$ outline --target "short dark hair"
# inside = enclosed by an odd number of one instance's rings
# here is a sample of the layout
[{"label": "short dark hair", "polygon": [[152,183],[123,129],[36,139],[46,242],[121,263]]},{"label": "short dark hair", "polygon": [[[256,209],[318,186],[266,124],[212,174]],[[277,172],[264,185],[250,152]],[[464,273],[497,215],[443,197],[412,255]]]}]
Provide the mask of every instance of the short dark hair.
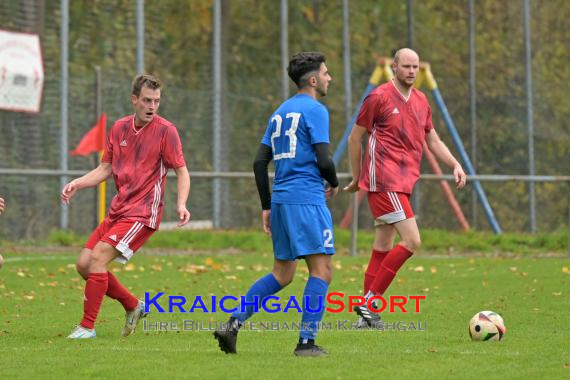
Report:
[{"label": "short dark hair", "polygon": [[142,74],[135,77],[132,84],[132,95],[139,96],[143,87],[146,87],[153,90],[161,89],[161,83],[159,79],[151,75],[147,74]]},{"label": "short dark hair", "polygon": [[288,74],[292,81],[296,84],[298,88],[302,88],[306,86],[306,83],[312,73],[319,70],[322,63],[326,61],[325,55],[319,52],[301,52],[294,55],[291,59],[287,68]]}]

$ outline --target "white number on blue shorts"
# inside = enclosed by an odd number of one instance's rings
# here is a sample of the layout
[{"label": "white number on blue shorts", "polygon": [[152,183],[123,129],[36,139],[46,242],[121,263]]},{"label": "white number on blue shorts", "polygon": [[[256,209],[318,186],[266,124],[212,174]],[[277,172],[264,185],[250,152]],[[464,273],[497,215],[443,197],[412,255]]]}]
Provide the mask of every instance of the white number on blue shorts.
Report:
[{"label": "white number on blue shorts", "polygon": [[327,248],[333,248],[332,239],[333,241],[333,233],[331,229],[327,229],[323,230],[323,236],[325,240],[324,243],[324,247]]}]

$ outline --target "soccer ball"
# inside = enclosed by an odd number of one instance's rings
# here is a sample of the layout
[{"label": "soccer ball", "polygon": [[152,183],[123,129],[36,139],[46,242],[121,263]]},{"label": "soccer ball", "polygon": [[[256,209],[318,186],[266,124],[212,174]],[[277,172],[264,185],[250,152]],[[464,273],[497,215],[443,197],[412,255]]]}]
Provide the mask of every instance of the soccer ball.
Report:
[{"label": "soccer ball", "polygon": [[503,339],[506,329],[502,317],[498,314],[492,311],[481,311],[474,315],[469,324],[469,332],[470,336],[473,341],[499,341]]}]

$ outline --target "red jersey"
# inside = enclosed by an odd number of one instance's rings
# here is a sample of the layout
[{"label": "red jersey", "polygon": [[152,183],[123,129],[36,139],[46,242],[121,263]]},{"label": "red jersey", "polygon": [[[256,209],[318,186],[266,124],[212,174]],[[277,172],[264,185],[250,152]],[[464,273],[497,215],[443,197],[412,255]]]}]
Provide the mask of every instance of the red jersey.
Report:
[{"label": "red jersey", "polygon": [[356,124],[367,129],[369,136],[367,149],[359,180],[359,187],[370,192],[399,192],[410,194],[419,177],[421,160],[425,136],[433,127],[431,109],[425,95],[413,87],[407,101],[392,81],[375,88],[365,99],[359,113]]},{"label": "red jersey", "polygon": [[112,164],[112,171],[117,192],[111,203],[109,210],[109,219],[114,220],[126,218],[140,222],[153,229],[157,229],[160,223],[163,209],[163,204],[166,175],[169,168],[178,168],[185,165],[181,142],[176,127],[165,119],[156,115],[149,124],[137,131],[134,126],[134,115],[121,118],[116,121],[109,132],[102,161]]}]

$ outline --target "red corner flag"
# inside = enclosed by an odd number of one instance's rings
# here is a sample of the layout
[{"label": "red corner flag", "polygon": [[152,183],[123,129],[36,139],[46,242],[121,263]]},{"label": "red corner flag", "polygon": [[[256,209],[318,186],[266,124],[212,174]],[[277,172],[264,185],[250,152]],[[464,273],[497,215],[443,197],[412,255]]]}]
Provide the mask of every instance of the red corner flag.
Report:
[{"label": "red corner flag", "polygon": [[85,156],[95,152],[101,152],[104,148],[107,117],[105,113],[102,113],[96,125],[90,130],[86,133],[77,146],[76,149],[70,152],[71,155],[78,155]]}]

